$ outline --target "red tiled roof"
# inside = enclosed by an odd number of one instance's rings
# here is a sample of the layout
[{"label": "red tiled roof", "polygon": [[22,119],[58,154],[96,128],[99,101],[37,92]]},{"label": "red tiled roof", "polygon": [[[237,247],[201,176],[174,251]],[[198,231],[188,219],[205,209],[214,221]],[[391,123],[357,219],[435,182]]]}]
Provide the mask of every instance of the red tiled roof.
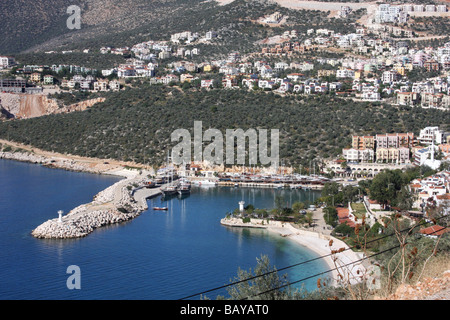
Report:
[{"label": "red tiled roof", "polygon": [[345,223],[347,224],[351,227],[355,227],[355,223],[351,220],[349,218],[349,209],[347,208],[337,207],[339,208],[336,208],[338,216],[339,222],[340,224]]},{"label": "red tiled roof", "polygon": [[439,236],[447,232],[449,232],[448,228],[437,225],[434,225],[429,227],[421,229],[420,232],[420,233],[433,236]]}]

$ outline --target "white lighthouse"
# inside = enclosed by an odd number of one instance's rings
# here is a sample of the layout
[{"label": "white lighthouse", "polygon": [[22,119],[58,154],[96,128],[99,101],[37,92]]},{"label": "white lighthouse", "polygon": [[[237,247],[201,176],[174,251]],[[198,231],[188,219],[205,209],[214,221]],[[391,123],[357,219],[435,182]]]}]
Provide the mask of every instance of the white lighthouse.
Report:
[{"label": "white lighthouse", "polygon": [[63,210],[59,210],[58,213],[59,218],[58,216],[58,222],[62,223],[62,218]]},{"label": "white lighthouse", "polygon": [[245,201],[240,201],[239,204],[239,209],[241,213],[244,211],[244,207]]}]

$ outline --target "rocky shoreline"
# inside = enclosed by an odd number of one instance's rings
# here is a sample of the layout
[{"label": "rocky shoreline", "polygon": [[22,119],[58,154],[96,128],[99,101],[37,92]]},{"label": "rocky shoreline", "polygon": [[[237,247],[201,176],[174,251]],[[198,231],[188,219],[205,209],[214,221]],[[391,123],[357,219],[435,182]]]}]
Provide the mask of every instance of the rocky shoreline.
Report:
[{"label": "rocky shoreline", "polygon": [[76,218],[61,222],[58,222],[57,218],[45,222],[32,231],[32,235],[37,238],[46,239],[61,239],[85,237],[97,228],[108,225],[123,222],[134,218],[140,214],[138,212],[124,213],[115,212],[112,210],[100,210],[80,215]]},{"label": "rocky shoreline", "polygon": [[83,172],[92,173],[104,173],[103,171],[94,167],[90,167],[79,162],[74,160],[53,157],[51,158],[35,154],[28,152],[10,152],[0,151],[0,159],[14,160],[17,161],[38,164],[48,167],[63,169],[71,171]]}]

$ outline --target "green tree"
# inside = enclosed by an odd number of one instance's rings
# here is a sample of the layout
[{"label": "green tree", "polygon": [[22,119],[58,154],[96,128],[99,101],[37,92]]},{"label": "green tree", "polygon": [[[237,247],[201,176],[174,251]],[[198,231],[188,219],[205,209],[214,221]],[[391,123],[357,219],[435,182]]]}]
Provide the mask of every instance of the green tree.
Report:
[{"label": "green tree", "polygon": [[[231,300],[251,299],[264,300],[287,300],[292,294],[288,285],[286,290],[280,289],[288,284],[288,282],[285,276],[280,277],[276,270],[275,266],[271,267],[270,262],[267,256],[263,255],[259,260],[257,257],[257,265],[252,273],[252,270],[246,271],[239,268],[237,277],[230,282],[240,282],[227,290]],[[243,281],[250,278],[253,280]]]},{"label": "green tree", "polygon": [[405,177],[400,170],[386,170],[376,175],[372,181],[370,188],[370,198],[376,200],[385,207],[388,204],[395,203],[398,193],[405,184],[407,183]]},{"label": "green tree", "polygon": [[292,206],[292,208],[295,213],[299,213],[299,211],[305,209],[305,204],[302,202],[295,202]]},{"label": "green tree", "polygon": [[407,186],[403,186],[401,190],[398,193],[396,201],[395,206],[401,209],[402,210],[407,210],[411,209],[413,203],[413,199],[412,194]]},{"label": "green tree", "polygon": [[328,206],[323,209],[324,214],[323,215],[324,219],[327,224],[333,226],[334,228],[337,224],[338,218],[337,211],[335,207],[330,207]]}]

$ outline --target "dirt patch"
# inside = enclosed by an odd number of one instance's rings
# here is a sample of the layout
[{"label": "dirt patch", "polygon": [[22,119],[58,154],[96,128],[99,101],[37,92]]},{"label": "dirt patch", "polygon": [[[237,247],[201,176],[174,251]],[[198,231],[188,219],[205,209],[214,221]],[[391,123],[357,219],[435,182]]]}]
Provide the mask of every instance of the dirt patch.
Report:
[{"label": "dirt patch", "polygon": [[2,107],[8,112],[12,114],[17,118],[23,119],[36,117],[58,113],[67,113],[75,111],[83,111],[99,102],[103,102],[105,98],[100,97],[79,102],[65,106],[59,106],[58,101],[54,99],[50,99],[44,94],[26,94],[4,93],[0,93],[0,99]]},{"label": "dirt patch", "polygon": [[443,273],[442,277],[426,278],[414,285],[409,285],[405,284],[398,287],[395,293],[382,300],[446,300],[450,299],[450,270],[448,270]]}]

